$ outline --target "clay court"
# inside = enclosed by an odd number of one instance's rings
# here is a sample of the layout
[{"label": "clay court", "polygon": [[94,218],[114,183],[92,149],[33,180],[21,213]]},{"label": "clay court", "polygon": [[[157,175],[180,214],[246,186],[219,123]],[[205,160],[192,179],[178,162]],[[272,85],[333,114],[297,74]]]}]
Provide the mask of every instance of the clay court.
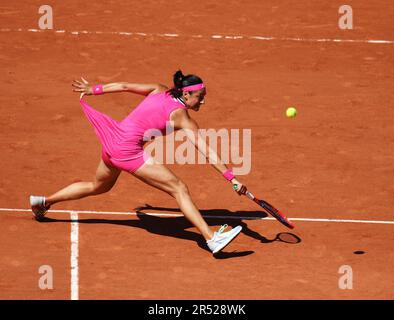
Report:
[{"label": "clay court", "polygon": [[[0,65],[2,72],[0,94],[1,153],[0,164],[0,299],[388,299],[393,299],[394,233],[394,129],[393,125],[394,9],[389,0],[346,1],[353,9],[353,30],[341,30],[338,26],[340,1],[214,1],[110,1],[102,2],[52,1],[54,29],[41,31],[38,26],[40,1],[21,1],[0,4]],[[211,254],[197,230],[182,216],[174,199],[123,172],[110,193],[53,206],[43,222],[34,221],[29,208],[29,194],[48,195],[73,182],[93,179],[100,158],[101,147],[79,104],[79,95],[72,91],[71,83],[82,76],[93,83],[131,82],[172,84],[172,74],[178,69],[201,76],[207,85],[206,103],[198,113],[191,113],[202,128],[251,129],[252,165],[250,174],[238,178],[254,193],[279,207],[297,226],[291,231],[268,216],[250,201],[237,195],[226,181],[209,165],[168,165],[188,186],[195,202],[210,225],[217,229],[222,224],[243,225],[243,232],[216,257]],[[85,98],[93,107],[117,120],[123,119],[143,99],[138,95],[120,93]],[[52,266],[53,290],[41,290],[39,268],[44,265]],[[353,270],[353,289],[340,289],[340,270],[345,264]],[[284,113],[290,105],[299,110],[295,119],[288,119]],[[283,233],[290,233],[297,241],[281,241]]]}]

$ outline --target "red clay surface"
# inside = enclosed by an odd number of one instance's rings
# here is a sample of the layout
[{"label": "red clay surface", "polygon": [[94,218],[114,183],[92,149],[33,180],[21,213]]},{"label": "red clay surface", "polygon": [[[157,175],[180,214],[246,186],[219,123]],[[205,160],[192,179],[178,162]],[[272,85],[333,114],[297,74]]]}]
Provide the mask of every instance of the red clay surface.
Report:
[{"label": "red clay surface", "polygon": [[[187,73],[196,73],[204,79],[208,88],[205,107],[192,115],[203,128],[252,128],[252,172],[239,178],[253,192],[275,204],[290,217],[385,220],[393,220],[394,145],[392,71],[394,64],[394,44],[336,43],[211,39],[212,34],[255,35],[280,37],[394,40],[391,16],[394,10],[387,1],[347,1],[353,6],[355,30],[342,31],[337,27],[339,2],[314,1],[313,5],[304,2],[278,1],[218,1],[214,3],[181,1],[109,2],[104,6],[98,3],[54,2],[54,28],[72,31],[123,31],[151,33],[146,37],[110,35],[80,35],[7,31],[0,32],[0,65],[2,72],[0,102],[1,159],[0,208],[27,208],[29,194],[49,194],[74,181],[92,179],[100,157],[100,145],[78,102],[78,96],[70,90],[72,80],[82,76],[93,82],[160,82],[170,85],[172,73],[180,67]],[[366,299],[393,299],[393,225],[308,222],[296,222],[297,228],[292,232],[302,240],[296,244],[268,240],[287,230],[275,221],[207,220],[213,225],[242,223],[244,231],[217,260],[201,246],[201,236],[182,218],[81,215],[79,228],[79,287],[81,299]],[[70,299],[70,219],[68,214],[48,213],[51,222],[38,223],[22,212],[0,212],[0,254],[0,299]],[[207,214],[230,215],[238,211],[249,214],[257,209],[254,204],[236,195],[228,184],[208,165],[170,165],[171,169],[187,184],[197,205]],[[174,200],[123,172],[111,193],[57,205],[52,209],[110,211],[131,211],[146,204],[169,209],[177,207]],[[18,1],[18,4],[0,5],[0,29],[38,28],[39,1]],[[124,93],[87,98],[91,105],[116,119],[123,119],[142,98]],[[54,268],[54,290],[45,291],[38,289],[38,266],[47,264]],[[338,289],[340,265],[349,265],[354,269],[353,290]],[[283,114],[289,105],[299,109],[296,120],[287,119]],[[153,34],[180,33],[182,38],[164,38]],[[357,250],[366,251],[363,255],[352,254]],[[189,35],[204,35],[200,40]]]}]

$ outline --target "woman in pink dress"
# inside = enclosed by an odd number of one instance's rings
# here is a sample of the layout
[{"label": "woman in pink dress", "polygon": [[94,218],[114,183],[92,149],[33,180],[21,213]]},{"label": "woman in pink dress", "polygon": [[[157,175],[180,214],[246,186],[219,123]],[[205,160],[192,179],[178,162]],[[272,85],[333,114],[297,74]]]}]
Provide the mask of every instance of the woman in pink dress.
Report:
[{"label": "woman in pink dress", "polygon": [[[203,153],[215,169],[233,184],[241,185],[232,172],[220,159],[216,152],[207,146],[205,141],[199,137],[198,124],[190,117],[189,110],[198,111],[201,105],[205,103],[206,88],[200,77],[193,75],[184,76],[180,70],[173,75],[174,87],[170,89],[161,84],[139,84],[122,82],[91,86],[85,79],[73,83],[74,91],[81,93],[80,102],[84,112],[90,122],[93,126],[102,146],[102,155],[94,181],[73,183],[48,197],[42,196],[30,196],[30,204],[34,215],[37,220],[42,219],[50,207],[56,203],[69,200],[74,200],[107,192],[113,187],[121,171],[126,171],[146,183],[167,193],[176,199],[180,209],[185,216],[199,231],[205,239],[210,250],[214,253],[218,252],[231,242],[241,231],[242,227],[238,226],[225,233],[223,225],[217,232],[212,231],[199,212],[191,197],[187,187],[169,168],[150,157],[145,153],[143,147],[146,140],[145,134],[152,129],[159,129],[164,135],[168,121],[172,121],[175,130],[183,129],[199,151]],[[83,95],[94,95],[112,93],[117,92],[129,92],[144,95],[145,99],[123,120],[119,122],[94,109],[83,100]]]}]

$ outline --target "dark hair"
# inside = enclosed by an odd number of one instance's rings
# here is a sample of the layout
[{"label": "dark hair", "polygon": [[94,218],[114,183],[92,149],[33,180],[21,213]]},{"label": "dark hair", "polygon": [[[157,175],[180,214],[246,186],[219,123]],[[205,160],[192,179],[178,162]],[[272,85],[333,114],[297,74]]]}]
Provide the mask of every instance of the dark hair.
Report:
[{"label": "dark hair", "polygon": [[180,69],[173,76],[174,87],[168,90],[167,92],[170,93],[173,97],[178,98],[182,96],[182,88],[187,86],[199,84],[203,82],[201,78],[195,75],[190,74],[185,76]]}]

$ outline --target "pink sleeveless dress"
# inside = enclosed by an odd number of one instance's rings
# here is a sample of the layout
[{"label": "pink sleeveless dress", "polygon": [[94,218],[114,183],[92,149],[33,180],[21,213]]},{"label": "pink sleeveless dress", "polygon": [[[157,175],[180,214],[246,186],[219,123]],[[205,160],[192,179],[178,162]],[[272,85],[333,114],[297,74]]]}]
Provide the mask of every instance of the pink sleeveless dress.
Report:
[{"label": "pink sleeveless dress", "polygon": [[102,159],[107,165],[132,173],[142,166],[149,157],[144,151],[143,147],[149,137],[149,131],[153,129],[159,130],[164,136],[166,131],[166,125],[169,120],[171,112],[180,108],[187,109],[185,105],[180,100],[173,97],[165,92],[153,94],[147,96],[126,118],[119,122],[96,110],[89,105],[85,101],[80,100],[83,110],[88,119],[93,126],[102,146]]}]

